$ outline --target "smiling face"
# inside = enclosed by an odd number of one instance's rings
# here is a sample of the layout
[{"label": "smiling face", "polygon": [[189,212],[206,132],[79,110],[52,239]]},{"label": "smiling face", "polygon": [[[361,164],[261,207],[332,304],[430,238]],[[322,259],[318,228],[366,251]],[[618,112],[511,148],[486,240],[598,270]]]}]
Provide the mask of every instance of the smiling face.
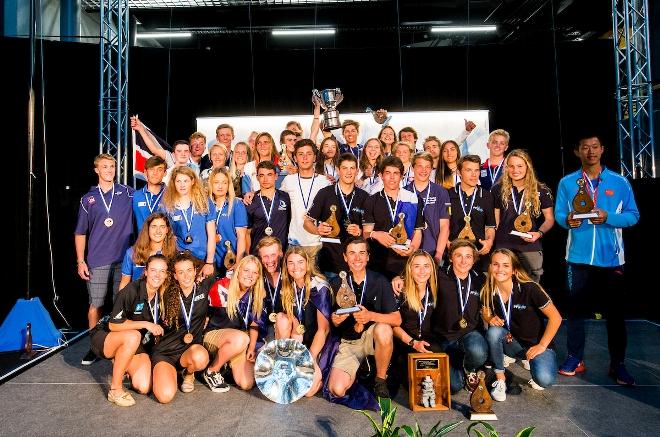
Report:
[{"label": "smiling face", "polygon": [[591,137],[593,138],[582,139],[579,144],[578,148],[575,151],[576,156],[580,159],[583,166],[594,166],[599,164],[604,150],[604,148],[597,137]]},{"label": "smiling face", "polygon": [[400,183],[402,175],[398,167],[392,166],[386,166],[383,170],[381,177],[384,185],[388,190],[393,191],[399,188]]},{"label": "smiling face", "polygon": [[405,164],[409,162],[411,157],[411,152],[410,148],[407,143],[403,144],[402,143],[398,143],[396,147],[395,154],[395,156],[399,158]]},{"label": "smiling face", "polygon": [[368,141],[365,145],[364,149],[364,153],[365,153],[370,162],[374,162],[381,154],[381,145],[379,141],[373,139]]},{"label": "smiling face", "polygon": [[321,150],[322,154],[326,159],[330,159],[335,157],[337,153],[337,146],[335,141],[331,140],[326,140],[328,141],[324,141]]},{"label": "smiling face", "polygon": [[357,172],[357,168],[356,163],[350,160],[343,160],[340,165],[338,171],[340,179],[344,184],[351,185],[354,183]]},{"label": "smiling face", "polygon": [[418,255],[413,258],[411,264],[411,268],[412,276],[416,284],[422,284],[427,283],[431,275],[432,270],[434,267],[428,257],[422,255]]},{"label": "smiling face", "polygon": [[273,144],[269,137],[265,135],[257,137],[256,144],[256,148],[257,152],[262,159],[266,157],[270,157],[273,148]]},{"label": "smiling face", "polygon": [[233,155],[235,163],[239,165],[244,165],[247,161],[248,156],[247,151],[247,147],[244,143],[240,143],[235,146]]},{"label": "smiling face", "polygon": [[357,141],[358,135],[359,133],[357,128],[353,125],[347,125],[342,132],[343,136],[345,140],[348,144],[355,144]]},{"label": "smiling face", "polygon": [[162,243],[169,231],[169,227],[167,223],[164,219],[160,218],[154,218],[149,225],[148,230],[150,240],[156,243]]},{"label": "smiling face", "polygon": [[307,263],[306,259],[302,256],[296,253],[291,253],[287,258],[286,263],[287,271],[290,277],[300,286],[304,282],[305,276],[307,272]]},{"label": "smiling face", "polygon": [[508,149],[508,144],[507,140],[505,136],[495,134],[497,135],[492,135],[487,144],[487,147],[490,151],[490,156],[494,158],[499,158],[503,156],[505,151]]},{"label": "smiling face", "polygon": [[406,131],[402,131],[401,133],[400,131],[400,141],[403,141],[408,143],[409,144],[414,145],[416,142],[414,133]]},{"label": "smiling face", "polygon": [[224,167],[226,162],[227,158],[225,151],[222,147],[213,147],[210,153],[210,157],[212,164],[213,168],[219,168]]},{"label": "smiling face", "polygon": [[194,139],[190,141],[190,152],[192,157],[197,158],[201,157],[203,154],[206,146],[204,138],[199,137]]},{"label": "smiling face", "polygon": [[211,186],[214,197],[223,197],[227,195],[229,185],[229,181],[226,175],[222,173],[217,173],[213,179]]},{"label": "smiling face", "polygon": [[345,251],[344,255],[344,259],[348,265],[350,269],[353,274],[358,274],[364,272],[366,269],[367,264],[369,260],[369,255],[366,244],[364,242],[360,242],[355,244],[348,244]]},{"label": "smiling face", "polygon": [[417,158],[413,167],[414,174],[414,178],[416,182],[424,183],[429,180],[432,169],[432,164],[425,159]]},{"label": "smiling face", "polygon": [[527,166],[525,161],[521,158],[517,156],[509,156],[507,160],[507,165],[506,169],[509,176],[514,182],[524,180],[527,173]]},{"label": "smiling face", "polygon": [[379,138],[384,144],[391,145],[395,141],[395,137],[396,135],[394,130],[390,127],[385,127],[382,131],[379,137]]},{"label": "smiling face", "polygon": [[468,246],[463,246],[456,249],[452,251],[451,257],[452,265],[454,271],[457,276],[465,276],[471,269],[474,264],[475,260],[474,250]]},{"label": "smiling face", "polygon": [[147,280],[147,284],[152,290],[157,289],[163,284],[167,277],[167,264],[164,260],[160,259],[153,259],[146,267],[144,273]]},{"label": "smiling face", "polygon": [[496,253],[491,257],[491,262],[489,268],[490,273],[494,278],[497,283],[504,283],[510,281],[513,275],[513,268],[511,260],[508,256],[502,253]]},{"label": "smiling face", "polygon": [[250,288],[254,286],[259,278],[259,266],[254,262],[246,262],[238,274],[238,279],[241,290],[245,290]]},{"label": "smiling face", "polygon": [[181,260],[174,265],[174,278],[179,284],[182,289],[187,290],[192,288],[194,284],[196,276],[196,271],[193,262],[188,260]]},{"label": "smiling face", "polygon": [[279,269],[280,264],[280,260],[283,255],[282,251],[278,244],[272,244],[268,246],[260,247],[258,251],[258,256],[261,262],[268,273],[272,274],[276,273]]},{"label": "smiling face", "polygon": [[114,180],[116,170],[116,166],[114,161],[109,159],[100,159],[95,167],[95,171],[99,177],[99,180],[108,183],[112,183]]},{"label": "smiling face", "polygon": [[456,147],[453,143],[446,143],[442,148],[441,154],[444,161],[448,164],[453,164],[457,162],[458,156],[458,151]]}]

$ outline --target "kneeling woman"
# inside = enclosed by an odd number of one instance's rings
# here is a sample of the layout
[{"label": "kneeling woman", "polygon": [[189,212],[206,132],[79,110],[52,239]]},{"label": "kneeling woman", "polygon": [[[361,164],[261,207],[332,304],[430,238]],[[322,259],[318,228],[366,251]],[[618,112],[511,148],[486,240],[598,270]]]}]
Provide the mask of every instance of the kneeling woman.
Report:
[{"label": "kneeling woman", "polygon": [[309,350],[314,360],[314,379],[311,387],[305,396],[309,397],[314,395],[320,388],[322,384],[322,377],[320,359],[330,331],[330,324],[331,302],[329,286],[304,249],[298,246],[292,246],[287,251],[283,260],[281,297],[284,313],[278,313],[275,330],[276,338],[292,338],[302,342]]},{"label": "kneeling woman", "polygon": [[100,357],[113,360],[113,369],[108,400],[119,406],[133,406],[136,400],[123,388],[123,380],[125,373],[129,374],[133,388],[141,394],[147,394],[151,389],[151,365],[148,353],[152,348],[155,337],[163,335],[163,328],[158,325],[159,295],[168,275],[166,258],[162,255],[153,255],[147,259],[144,277],[127,285],[122,292],[118,294],[108,323],[96,327],[91,334],[91,350]]},{"label": "kneeling woman", "polygon": [[151,358],[153,366],[153,393],[159,402],[168,403],[175,397],[177,385],[177,370],[181,371],[183,379],[180,389],[183,393],[194,391],[194,372],[204,369],[208,363],[208,353],[201,343],[208,307],[208,292],[213,282],[213,278],[208,278],[198,284],[196,280],[200,271],[198,260],[188,252],[180,252],[172,259],[170,269],[174,279],[164,291],[162,300],[161,317],[165,332],[161,340],[154,346]]},{"label": "kneeling woman", "polygon": [[[492,255],[487,280],[482,290],[482,299],[484,306],[482,313],[489,326],[486,336],[490,352],[490,359],[494,363],[497,379],[493,384],[492,397],[497,401],[504,401],[506,397],[506,389],[504,367],[504,353],[511,357],[529,360],[532,379],[528,382],[534,389],[541,390],[555,383],[558,369],[552,343],[561,323],[561,316],[550,298],[539,284],[532,281],[513,252],[507,249],[496,249]],[[547,326],[543,322],[543,316],[548,318]]]},{"label": "kneeling woman", "polygon": [[211,390],[215,392],[227,392],[229,388],[219,371],[226,363],[230,364],[234,381],[243,390],[250,390],[254,384],[254,365],[256,358],[256,344],[258,336],[258,322],[263,309],[263,304],[265,295],[261,264],[255,256],[249,255],[242,259],[237,265],[231,279],[223,278],[216,282],[211,289],[210,294],[209,321],[204,339],[204,346],[215,358],[204,373],[204,378]]}]

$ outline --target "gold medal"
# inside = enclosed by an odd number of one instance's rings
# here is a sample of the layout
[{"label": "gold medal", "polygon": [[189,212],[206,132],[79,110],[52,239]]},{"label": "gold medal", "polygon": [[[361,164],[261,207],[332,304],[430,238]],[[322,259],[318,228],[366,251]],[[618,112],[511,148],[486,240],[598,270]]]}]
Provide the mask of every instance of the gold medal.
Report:
[{"label": "gold medal", "polygon": [[461,329],[463,329],[467,328],[468,324],[466,320],[463,318],[461,318],[459,322]]},{"label": "gold medal", "polygon": [[188,344],[192,343],[193,339],[193,335],[189,332],[185,334],[183,338],[183,342],[186,344]]},{"label": "gold medal", "polygon": [[273,313],[270,313],[268,319],[269,317],[270,322],[275,323],[277,319],[277,314],[275,312],[271,312]]},{"label": "gold medal", "polygon": [[296,328],[296,332],[301,335],[302,335],[306,332],[305,327],[303,324],[298,324]]},{"label": "gold medal", "polygon": [[114,223],[112,218],[109,217],[104,220],[104,225],[109,228],[109,227],[113,226],[113,222]]}]

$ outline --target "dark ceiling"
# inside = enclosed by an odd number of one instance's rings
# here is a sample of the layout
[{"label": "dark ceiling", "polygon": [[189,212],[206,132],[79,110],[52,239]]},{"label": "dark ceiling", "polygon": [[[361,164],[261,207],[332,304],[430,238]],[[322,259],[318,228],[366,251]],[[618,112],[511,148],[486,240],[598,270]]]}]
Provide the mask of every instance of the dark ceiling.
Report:
[{"label": "dark ceiling", "polygon": [[[172,47],[213,47],[231,45],[250,38],[254,47],[285,48],[299,47],[354,48],[377,47],[428,47],[472,44],[504,44],[520,40],[546,36],[555,27],[558,41],[576,41],[601,37],[611,32],[611,2],[600,0],[420,0],[370,0],[366,1],[298,0],[129,0],[131,16],[138,21],[137,32],[176,30],[193,31],[193,38],[185,40],[172,40]],[[311,26],[335,26],[336,35],[280,40],[270,35],[272,28]],[[494,24],[498,26],[497,32],[488,34],[439,35],[429,33],[431,25],[466,25]],[[98,11],[98,0],[83,0],[83,7],[88,11]],[[140,45],[170,45],[169,40],[147,41],[141,40]],[[191,4],[214,4],[222,6],[190,7]],[[161,7],[177,3],[178,7]]]}]

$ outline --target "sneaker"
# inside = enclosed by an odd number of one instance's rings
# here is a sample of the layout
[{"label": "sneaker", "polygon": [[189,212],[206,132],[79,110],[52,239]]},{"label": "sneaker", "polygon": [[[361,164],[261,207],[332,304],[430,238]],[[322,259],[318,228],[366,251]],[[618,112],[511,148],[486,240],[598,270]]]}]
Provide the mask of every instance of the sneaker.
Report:
[{"label": "sneaker", "polygon": [[476,372],[467,372],[466,370],[465,375],[465,388],[468,392],[472,393],[477,387],[479,383],[479,380]]},{"label": "sneaker", "polygon": [[491,395],[493,399],[499,402],[502,402],[506,400],[506,384],[505,380],[497,379],[492,383],[493,390],[491,390]]},{"label": "sneaker", "polygon": [[530,364],[528,360],[521,360],[521,364],[524,369],[528,371],[531,369]]},{"label": "sneaker", "polygon": [[203,373],[204,379],[208,385],[211,391],[218,393],[223,393],[229,391],[230,387],[228,385],[224,380],[220,372],[215,372],[207,370]]},{"label": "sneaker", "polygon": [[180,388],[183,393],[189,393],[193,391],[194,389],[194,373],[192,374],[188,374],[186,369],[183,369],[182,373],[181,371],[182,377],[182,382]]},{"label": "sneaker", "polygon": [[127,407],[135,405],[136,402],[129,392],[125,391],[122,391],[121,394],[115,394],[113,390],[109,390],[107,398],[109,402],[113,403],[118,406],[123,407]]},{"label": "sneaker", "polygon": [[528,383],[532,388],[536,390],[541,391],[545,390],[545,388],[539,385],[532,379],[531,378],[528,382]]},{"label": "sneaker", "polygon": [[616,380],[617,384],[625,386],[634,386],[635,382],[634,378],[629,374],[623,363],[618,364],[613,366],[611,364],[609,372],[609,376]]},{"label": "sneaker", "polygon": [[87,353],[82,359],[81,361],[81,365],[88,366],[99,360],[99,358],[93,351],[92,353],[91,348]]},{"label": "sneaker", "polygon": [[563,364],[559,368],[558,373],[567,376],[573,376],[577,373],[581,373],[585,372],[586,368],[584,362],[584,361],[578,359],[570,355],[569,354]]},{"label": "sneaker", "polygon": [[375,377],[374,386],[374,393],[376,397],[381,398],[385,398],[389,399],[390,395],[386,380],[382,378]]},{"label": "sneaker", "polygon": [[512,364],[516,362],[516,359],[508,356],[509,355],[504,355],[504,359],[503,364],[505,368],[508,368],[510,364]]}]

